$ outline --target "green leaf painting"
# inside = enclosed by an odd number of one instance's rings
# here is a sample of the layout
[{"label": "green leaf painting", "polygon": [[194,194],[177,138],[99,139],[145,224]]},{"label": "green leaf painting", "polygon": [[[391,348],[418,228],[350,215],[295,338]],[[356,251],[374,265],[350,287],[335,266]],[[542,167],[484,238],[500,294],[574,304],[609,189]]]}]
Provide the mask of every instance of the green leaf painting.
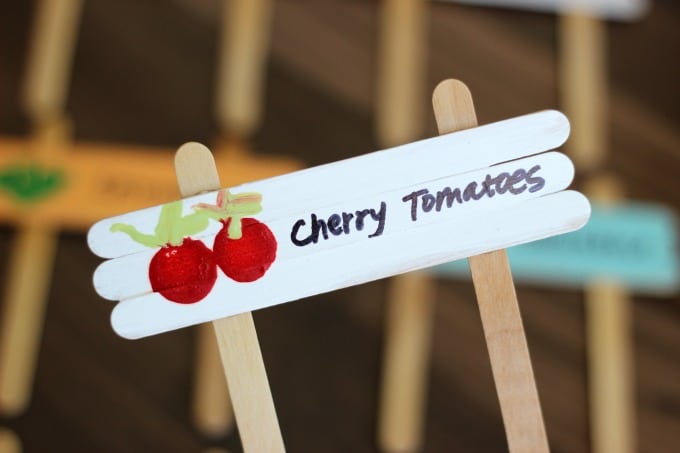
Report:
[{"label": "green leaf painting", "polygon": [[54,193],[64,186],[65,180],[63,172],[59,170],[45,169],[37,165],[29,164],[18,164],[0,169],[0,190],[8,192],[14,198],[19,202],[30,203],[44,198]]}]

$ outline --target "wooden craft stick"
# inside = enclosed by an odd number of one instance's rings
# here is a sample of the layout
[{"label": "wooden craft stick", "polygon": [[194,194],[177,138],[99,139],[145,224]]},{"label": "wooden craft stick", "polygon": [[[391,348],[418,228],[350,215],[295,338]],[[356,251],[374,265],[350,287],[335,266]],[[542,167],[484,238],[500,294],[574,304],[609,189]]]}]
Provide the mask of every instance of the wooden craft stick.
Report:
[{"label": "wooden craft stick", "polygon": [[391,281],[387,296],[384,356],[382,368],[378,421],[378,442],[381,450],[387,452],[410,452],[419,450],[423,442],[431,336],[431,330],[434,319],[434,296],[435,286],[430,275],[421,271],[397,276]]},{"label": "wooden craft stick", "polygon": [[246,138],[252,134],[260,121],[261,97],[265,74],[264,70],[268,47],[271,10],[271,0],[229,0],[224,3],[221,38],[217,95],[217,117],[222,133]]},{"label": "wooden craft stick", "polygon": [[[592,448],[595,453],[617,452],[628,453],[635,451],[635,429],[631,326],[632,299],[621,283],[610,281],[597,281],[585,288],[585,295],[589,376],[589,392]],[[578,169],[592,172],[600,169],[608,153],[605,111],[607,94],[606,73],[606,25],[598,18],[572,13],[560,15],[560,66],[562,101],[572,123],[572,136],[566,147]],[[611,202],[621,198],[621,191],[616,182],[604,176],[594,176],[588,184],[589,195],[596,201]]]},{"label": "wooden craft stick", "polygon": [[226,383],[224,371],[220,361],[219,349],[215,339],[215,333],[213,327],[208,323],[198,326],[196,352],[196,360],[194,380],[193,405],[192,410],[194,422],[199,430],[205,435],[212,437],[225,436],[231,429],[234,422],[234,417],[228,388]]},{"label": "wooden craft stick", "polygon": [[[232,398],[237,423],[244,452],[281,452],[285,451],[271,394],[251,313],[245,313],[240,315],[213,321],[213,324],[226,377]],[[175,162],[180,193],[184,197],[219,188],[220,184],[213,158],[208,149],[194,142],[181,147],[177,153]]]},{"label": "wooden craft stick", "polygon": [[40,0],[38,4],[29,56],[23,96],[24,108],[33,122],[37,124],[57,118],[63,113],[67,95],[71,69],[79,23],[82,0]]},{"label": "wooden craft stick", "polygon": [[[385,322],[385,338],[378,410],[378,446],[385,452],[405,452],[418,450],[422,443],[426,403],[429,354],[434,305],[434,287],[431,277],[426,272],[413,272],[392,278],[387,296]],[[387,0],[381,5],[377,95],[376,137],[380,145],[386,147],[407,143],[420,138],[423,131],[423,101],[425,91],[426,17],[426,3],[422,0]]]},{"label": "wooden craft stick", "polygon": [[388,147],[410,142],[421,137],[423,132],[423,101],[425,92],[426,22],[427,3],[423,0],[387,0],[382,3],[380,14],[380,34],[378,54],[377,112],[376,121],[377,138],[381,145]]},{"label": "wooden craft stick", "polygon": [[[513,282],[505,250],[500,250],[468,258],[480,312],[481,318],[504,423],[509,450],[513,452],[548,452],[549,448],[527,344]],[[466,86],[459,81],[448,80],[438,84],[433,96],[434,110],[440,134],[475,126],[477,122],[471,96]]]},{"label": "wooden craft stick", "polygon": [[567,145],[576,166],[582,173],[592,171],[601,165],[606,154],[606,123],[604,119],[604,110],[607,102],[605,48],[606,25],[598,18],[576,13],[559,14],[559,78],[562,105],[571,122],[573,132]]},{"label": "wooden craft stick", "polygon": [[20,440],[15,433],[6,428],[0,428],[0,453],[20,453],[22,449]]},{"label": "wooden craft stick", "polygon": [[[9,261],[9,271],[4,298],[4,311],[0,333],[0,411],[7,415],[16,415],[25,410],[30,400],[39,350],[42,328],[48,296],[57,245],[57,233],[48,225],[41,223],[40,218],[27,212],[25,220],[16,233]],[[33,141],[33,153],[36,157],[49,155],[43,159],[55,158],[52,145],[63,142],[70,133],[66,121],[55,121],[51,123],[44,123]]]}]

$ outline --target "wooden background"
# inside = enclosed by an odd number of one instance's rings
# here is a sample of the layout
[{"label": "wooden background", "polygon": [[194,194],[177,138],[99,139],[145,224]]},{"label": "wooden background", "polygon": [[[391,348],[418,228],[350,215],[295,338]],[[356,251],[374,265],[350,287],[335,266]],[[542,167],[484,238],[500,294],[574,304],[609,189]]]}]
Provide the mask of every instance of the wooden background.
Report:
[{"label": "wooden background", "polygon": [[[88,252],[82,231],[61,234],[32,405],[24,416],[0,421],[19,434],[26,452],[191,452],[216,444],[240,451],[237,435],[222,439],[204,439],[191,427],[189,412],[195,330],[188,329],[132,342],[117,338],[108,325],[111,304],[95,296],[90,279],[99,259]],[[190,139],[210,143],[217,133],[213,112],[218,0],[187,1],[86,0],[68,110],[74,119],[76,139],[175,146]],[[257,312],[255,318],[285,441],[290,452],[373,452],[385,285],[383,281]],[[253,141],[256,151],[299,156],[312,166],[374,150],[373,109],[378,3],[365,1],[276,1],[264,121]],[[612,155],[607,164],[624,180],[631,198],[663,202],[680,209],[678,109],[680,2],[656,0],[649,16],[637,24],[609,24],[611,93],[610,131]],[[447,76],[463,79],[473,91],[480,124],[559,105],[556,90],[556,17],[549,15],[432,3],[430,9],[428,89]],[[425,452],[505,451],[505,440],[478,313],[469,282],[439,281]],[[554,452],[587,452],[589,443],[582,293],[521,286],[518,290],[550,441]],[[634,297],[635,371],[639,445],[642,452],[672,452],[680,442],[680,298]],[[17,100],[34,2],[3,2],[0,18],[0,135],[25,136],[29,127]],[[4,279],[13,228],[0,226],[0,279]],[[426,135],[436,135],[434,121],[430,116]]]}]

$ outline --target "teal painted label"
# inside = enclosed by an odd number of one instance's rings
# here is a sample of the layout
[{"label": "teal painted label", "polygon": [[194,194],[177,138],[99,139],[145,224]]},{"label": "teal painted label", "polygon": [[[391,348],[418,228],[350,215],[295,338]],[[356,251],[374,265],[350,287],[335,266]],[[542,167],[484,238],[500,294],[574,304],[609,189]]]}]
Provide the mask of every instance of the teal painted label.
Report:
[{"label": "teal painted label", "polygon": [[[513,275],[516,281],[550,285],[582,286],[594,280],[607,279],[620,282],[636,292],[665,294],[677,291],[680,286],[680,266],[678,257],[677,227],[674,214],[663,206],[641,203],[622,203],[603,206],[594,206],[590,220],[582,230],[510,248],[508,253]],[[460,277],[469,276],[469,269],[465,259],[433,268],[434,274]]]},{"label": "teal painted label", "polygon": [[19,164],[0,169],[0,190],[7,192],[18,202],[27,203],[33,202],[44,198],[52,194],[61,188],[64,182],[64,176],[62,172],[58,170],[54,170],[44,169],[37,165],[32,165]]}]

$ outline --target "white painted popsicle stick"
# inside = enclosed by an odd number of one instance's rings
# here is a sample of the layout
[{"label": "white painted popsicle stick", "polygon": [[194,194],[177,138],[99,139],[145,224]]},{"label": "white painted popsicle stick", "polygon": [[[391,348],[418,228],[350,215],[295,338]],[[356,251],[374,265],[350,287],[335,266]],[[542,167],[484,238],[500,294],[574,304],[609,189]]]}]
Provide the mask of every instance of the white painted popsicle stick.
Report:
[{"label": "white painted popsicle stick", "polygon": [[[445,200],[441,205],[441,212],[423,213],[424,204],[421,197],[416,202],[416,221],[413,220],[414,199],[404,202],[403,196],[415,193],[424,187],[431,187],[432,197],[443,188],[465,188],[470,181],[482,181],[489,172],[485,170],[431,182],[429,186],[419,185],[371,196],[367,195],[364,200],[353,200],[339,205],[329,206],[314,211],[319,218],[326,219],[337,213],[349,213],[356,217],[357,209],[371,208],[377,211],[381,205],[384,209],[384,224],[370,217],[364,220],[364,231],[356,231],[358,227],[353,218],[346,224],[349,234],[331,235],[325,241],[321,235],[318,243],[297,247],[291,243],[291,227],[302,218],[297,214],[274,220],[264,215],[258,217],[266,223],[280,243],[276,258],[278,263],[316,253],[328,248],[346,247],[356,242],[364,241],[382,230],[380,236],[385,237],[409,228],[419,228],[425,225],[447,221],[455,228],[460,218],[479,218],[486,213],[520,203],[525,200],[553,193],[566,188],[573,178],[573,168],[570,161],[561,153],[551,152],[493,167],[492,175],[503,173],[512,174],[519,168],[541,167],[534,175],[541,175],[546,181],[541,189],[533,193],[528,190],[516,195],[506,194],[460,204],[455,203],[448,209]],[[94,275],[94,285],[99,295],[109,300],[121,300],[151,292],[149,281],[145,277],[149,262],[157,250],[149,248],[145,251],[106,261],[99,266]],[[307,225],[298,230],[297,238],[304,238],[310,234],[311,218],[303,218]],[[202,239],[209,247],[214,241],[214,236],[207,236]]]},{"label": "white painted popsicle stick", "polygon": [[[263,194],[263,213],[257,218],[276,218],[283,213],[291,213],[291,207],[302,213],[309,207],[328,206],[340,201],[363,198],[367,190],[374,193],[383,190],[388,190],[394,181],[404,187],[487,167],[491,165],[547,151],[563,144],[569,133],[569,123],[565,116],[556,111],[544,111],[414,143],[345,160],[233,188],[232,193],[257,191]],[[160,210],[159,206],[99,221],[90,230],[87,242],[94,253],[106,259],[143,251],[146,247],[131,240],[124,235],[109,235],[110,226],[115,223],[129,223],[132,218],[139,231],[153,231],[157,222]],[[201,203],[215,203],[216,193],[209,193],[185,199],[185,205],[191,206]],[[208,236],[215,231],[207,230],[206,234],[193,236],[199,238]],[[380,189],[386,180],[389,187]]]},{"label": "white painted popsicle stick", "polygon": [[632,20],[639,19],[649,9],[650,0],[454,0],[457,2],[477,5],[482,6],[489,6],[559,13],[579,11],[578,12],[605,19],[622,20]]},{"label": "white painted popsicle stick", "polygon": [[[578,229],[587,221],[590,211],[588,200],[577,192],[564,191],[494,211],[480,218],[462,219],[456,224],[436,223],[372,240],[358,242],[342,247],[329,248],[314,254],[274,263],[265,276],[255,282],[240,284],[219,275],[210,295],[196,304],[188,305],[170,303],[157,292],[119,302],[112,314],[112,325],[118,334],[127,338],[138,338],[244,312],[250,311],[421,268]],[[132,271],[129,278],[139,278],[139,272]],[[418,248],[404,244],[414,244],[415,239]]]}]

